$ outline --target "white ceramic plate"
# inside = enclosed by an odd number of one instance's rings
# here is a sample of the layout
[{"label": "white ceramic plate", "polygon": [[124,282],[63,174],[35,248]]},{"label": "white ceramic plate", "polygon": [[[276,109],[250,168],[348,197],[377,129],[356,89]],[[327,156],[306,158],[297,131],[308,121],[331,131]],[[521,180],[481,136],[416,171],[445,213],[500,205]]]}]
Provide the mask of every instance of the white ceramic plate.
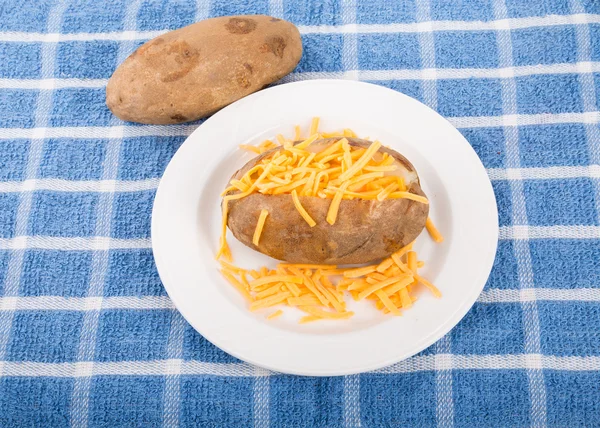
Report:
[{"label": "white ceramic plate", "polygon": [[[157,192],[152,216],[152,244],[159,275],[172,301],[189,323],[209,341],[237,358],[275,371],[304,375],[339,375],[369,371],[400,361],[428,347],[454,327],[473,305],[487,280],[494,260],[498,236],[497,210],[493,190],[483,165],[468,143],[450,123],[420,102],[395,91],[371,84],[338,80],[313,80],[276,86],[249,96],[225,108],[203,123],[182,145],[166,169]],[[300,311],[286,307],[284,316],[270,321],[264,318],[270,311],[250,313],[238,292],[221,277],[214,257],[218,244],[221,218],[219,193],[226,187],[231,175],[252,157],[237,148],[239,144],[254,144],[279,133],[292,136],[293,125],[301,124],[306,133],[313,116],[321,116],[320,128],[326,132],[350,127],[360,136],[378,140],[405,155],[415,166],[431,205],[430,215],[446,239],[443,244],[434,244],[424,231],[417,241],[416,248],[420,259],[427,262],[421,273],[436,284],[444,296],[439,300],[424,291],[420,293],[418,302],[401,317],[386,316],[373,308],[371,302],[348,302],[349,308],[357,313],[351,320],[321,322],[299,325]],[[263,265],[275,266],[276,261],[242,245],[229,233],[229,240],[236,265],[256,269]]]}]

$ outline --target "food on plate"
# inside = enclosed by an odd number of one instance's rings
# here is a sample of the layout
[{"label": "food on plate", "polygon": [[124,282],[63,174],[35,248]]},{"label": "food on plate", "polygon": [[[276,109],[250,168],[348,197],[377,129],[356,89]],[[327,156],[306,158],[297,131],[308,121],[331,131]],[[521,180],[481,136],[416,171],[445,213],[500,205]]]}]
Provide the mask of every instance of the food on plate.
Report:
[{"label": "food on plate", "polygon": [[263,209],[260,213],[256,227],[253,236],[252,241],[255,246],[258,246],[261,234],[264,227],[264,224],[269,213],[269,211],[265,209]]},{"label": "food on plate", "polygon": [[[247,299],[251,312],[280,305],[295,306],[307,315],[299,319],[301,323],[325,319],[348,319],[354,314],[346,309],[344,292],[350,293],[355,300],[374,300],[378,310],[400,316],[400,309],[408,309],[416,299],[411,293],[421,285],[438,297],[442,295],[434,285],[417,272],[425,264],[418,260],[412,245],[423,229],[427,229],[434,241],[442,242],[443,238],[429,217],[429,201],[421,188],[418,175],[412,164],[404,156],[378,143],[358,138],[349,128],[339,133],[318,132],[319,119],[314,118],[308,137],[303,139],[298,126],[292,140],[277,134],[276,141],[267,140],[256,146],[240,146],[258,155],[235,173],[223,193],[221,238],[217,259],[221,259],[221,273]],[[248,270],[235,266],[226,237],[227,228],[244,244],[271,257],[286,261],[273,269]],[[283,312],[279,310],[268,315],[268,319],[278,318]],[[339,265],[366,264],[367,266],[345,268]]]},{"label": "food on plate", "polygon": [[[378,263],[358,268],[343,268],[333,265],[319,265],[279,263],[275,269],[248,270],[240,268],[224,260],[220,261],[222,275],[245,296],[249,303],[249,310],[254,311],[262,310],[281,305],[297,308],[306,314],[298,322],[303,323],[326,319],[337,320],[353,317],[354,312],[347,310],[344,292],[348,292],[355,301],[369,300],[374,302],[377,309],[381,310],[384,314],[401,315],[401,309],[409,309],[417,299],[413,293],[421,284],[436,297],[441,297],[441,292],[430,282],[418,274],[418,269],[424,265],[417,261],[417,254],[412,249],[411,243]],[[280,309],[268,315],[266,319],[273,319],[282,315],[283,311]]]},{"label": "food on plate", "polygon": [[265,318],[269,319],[274,319],[282,315],[283,313],[284,312],[280,309],[270,314]]},{"label": "food on plate", "polygon": [[152,124],[168,124],[192,121],[208,115],[233,102],[264,87],[290,73],[298,63],[302,54],[302,44],[298,29],[291,23],[277,18],[261,15],[247,15],[212,18],[163,34],[145,43],[129,56],[117,69],[109,80],[106,91],[106,104],[115,115],[124,120]]},{"label": "food on plate", "polygon": [[[425,226],[429,210],[428,201],[420,186],[419,179],[414,167],[404,156],[375,142],[349,137],[321,139],[313,136],[303,142],[269,149],[250,161],[234,174],[224,200],[228,205],[227,225],[237,239],[249,247],[277,259],[295,263],[338,264],[368,263],[387,256],[410,243],[419,235]],[[261,232],[259,242],[256,234],[258,226]],[[267,216],[266,224],[261,216]]]},{"label": "food on plate", "polygon": [[434,241],[439,243],[443,242],[443,237],[437,229],[433,223],[430,218],[428,218],[425,225],[427,230],[430,235],[434,240]]}]

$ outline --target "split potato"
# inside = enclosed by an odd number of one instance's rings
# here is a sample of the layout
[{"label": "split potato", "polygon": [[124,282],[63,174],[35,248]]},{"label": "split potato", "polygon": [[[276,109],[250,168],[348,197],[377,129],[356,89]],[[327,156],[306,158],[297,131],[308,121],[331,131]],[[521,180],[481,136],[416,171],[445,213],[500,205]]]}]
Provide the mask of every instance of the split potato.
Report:
[{"label": "split potato", "polygon": [[266,86],[290,73],[296,66],[302,54],[302,44],[298,29],[291,23],[277,18],[261,15],[248,15],[211,18],[159,36],[145,43],[129,56],[117,69],[109,80],[106,90],[106,104],[115,115],[124,120],[149,124],[170,124],[191,121],[207,116],[227,105]]},{"label": "split potato", "polygon": [[[229,200],[227,225],[236,238],[249,247],[274,258],[292,263],[329,264],[336,265],[369,263],[386,257],[415,240],[425,226],[429,211],[429,205],[408,199],[342,199],[335,223],[331,226],[326,219],[332,199],[315,196],[299,196],[300,202],[317,224],[311,228],[295,207],[291,194],[272,194],[252,193],[244,198]],[[421,188],[418,175],[413,165],[402,154],[382,146],[378,152],[385,152],[392,156],[399,167],[392,175],[402,175],[408,192],[426,197]],[[255,157],[231,177],[239,179],[264,158],[281,149],[275,148]],[[262,209],[269,211],[258,246],[253,244],[253,235]],[[353,138],[347,138],[350,145],[366,148],[370,146],[370,141]],[[315,142],[312,146],[330,144],[339,139],[325,139]]]}]

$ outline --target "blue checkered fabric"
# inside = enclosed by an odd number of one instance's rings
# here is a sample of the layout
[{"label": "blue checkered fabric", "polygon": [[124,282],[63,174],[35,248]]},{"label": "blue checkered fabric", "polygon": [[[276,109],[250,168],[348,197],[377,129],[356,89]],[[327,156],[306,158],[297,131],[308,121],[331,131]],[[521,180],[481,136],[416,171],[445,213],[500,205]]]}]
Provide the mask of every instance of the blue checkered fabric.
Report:
[{"label": "blue checkered fabric", "polygon": [[[305,0],[199,0],[69,0],[28,2],[4,0],[0,6],[0,427],[143,427],[166,426],[239,427],[416,427],[433,426],[600,427],[600,3],[594,0]],[[271,14],[292,21],[301,29],[305,51],[298,68],[283,81],[317,78],[347,78],[374,82],[417,98],[448,118],[467,138],[488,170],[499,205],[500,240],[493,272],[478,302],[454,330],[431,348],[395,366],[360,375],[326,378],[304,378],[277,374],[247,365],[212,346],[182,319],[165,294],[154,265],[149,238],[151,207],[160,175],[179,146],[197,125],[149,126],[121,122],[110,114],[104,103],[105,84],[115,67],[141,43],[163,32],[212,16],[249,13]]]}]

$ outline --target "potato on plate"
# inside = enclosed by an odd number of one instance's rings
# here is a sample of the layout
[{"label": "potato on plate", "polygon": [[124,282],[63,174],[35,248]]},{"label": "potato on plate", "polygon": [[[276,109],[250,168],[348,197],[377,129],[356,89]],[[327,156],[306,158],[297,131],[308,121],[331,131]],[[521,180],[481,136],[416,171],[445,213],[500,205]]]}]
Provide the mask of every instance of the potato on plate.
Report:
[{"label": "potato on plate", "polygon": [[[227,205],[227,225],[235,237],[244,244],[271,257],[293,263],[326,264],[336,265],[369,263],[386,257],[415,240],[425,226],[429,211],[428,201],[420,185],[418,174],[412,164],[398,152],[367,140],[348,138],[327,138],[302,143],[273,148],[254,158],[232,176],[233,187],[228,188],[224,198]],[[261,229],[256,231],[262,212]]]}]

